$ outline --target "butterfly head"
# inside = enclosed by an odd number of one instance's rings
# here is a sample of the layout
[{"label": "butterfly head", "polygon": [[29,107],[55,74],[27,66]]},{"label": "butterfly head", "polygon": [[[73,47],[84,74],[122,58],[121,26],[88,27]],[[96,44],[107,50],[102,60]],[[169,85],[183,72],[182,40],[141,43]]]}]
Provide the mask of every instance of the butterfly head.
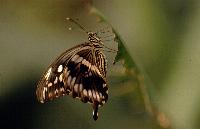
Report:
[{"label": "butterfly head", "polygon": [[88,40],[93,43],[97,43],[102,44],[101,40],[98,36],[97,33],[93,32],[87,32],[88,36]]}]

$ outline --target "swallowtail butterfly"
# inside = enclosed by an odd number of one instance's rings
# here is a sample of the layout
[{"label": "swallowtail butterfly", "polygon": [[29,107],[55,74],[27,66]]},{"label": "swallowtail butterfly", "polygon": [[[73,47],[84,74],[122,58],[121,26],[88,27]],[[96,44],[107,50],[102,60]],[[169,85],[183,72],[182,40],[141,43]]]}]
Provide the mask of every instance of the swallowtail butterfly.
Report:
[{"label": "swallowtail butterfly", "polygon": [[83,27],[74,20],[70,18],[66,19],[76,24],[88,34],[88,40],[90,41],[76,46],[63,52],[47,69],[42,76],[37,86],[36,92],[37,98],[41,103],[43,103],[49,100],[52,100],[61,96],[70,95],[74,98],[79,98],[82,102],[86,103],[87,102],[92,104],[93,108],[93,116],[94,120],[98,120],[98,108],[107,102],[108,96],[108,86],[106,80],[106,60],[104,55],[101,49],[105,46],[95,32],[87,32],[84,27]]}]

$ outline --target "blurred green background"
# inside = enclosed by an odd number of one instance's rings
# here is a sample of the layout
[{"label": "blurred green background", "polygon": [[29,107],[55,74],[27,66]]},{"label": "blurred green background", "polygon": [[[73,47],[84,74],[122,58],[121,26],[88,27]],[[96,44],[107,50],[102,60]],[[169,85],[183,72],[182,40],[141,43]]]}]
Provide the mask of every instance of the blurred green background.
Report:
[{"label": "blurred green background", "polygon": [[[80,23],[90,30],[95,31],[106,26],[101,23],[97,23],[94,16],[90,15],[84,5],[84,0],[19,0],[15,1],[11,0],[0,0],[0,104],[0,128],[5,129],[11,128],[16,129],[41,129],[45,128],[50,129],[156,129],[160,128],[155,123],[153,119],[145,112],[144,105],[137,86],[134,86],[134,80],[123,76],[123,68],[119,63],[115,66],[111,66],[115,53],[107,53],[109,65],[108,70],[109,98],[108,102],[99,110],[99,118],[96,122],[92,118],[92,109],[91,105],[82,103],[78,100],[75,100],[68,96],[41,105],[36,99],[35,92],[37,83],[42,73],[53,59],[54,59],[63,51],[73,46],[81,43],[87,41],[87,35],[74,25],[63,20],[67,17],[78,18]],[[98,0],[94,0],[93,3],[96,8],[101,11],[108,21],[120,34],[125,41],[128,50],[138,66],[144,70],[147,77],[148,82],[146,86],[151,85],[154,87],[153,100],[161,111],[166,114],[173,129],[199,129],[200,111],[200,85],[200,61],[199,57],[200,53],[200,1],[196,0]],[[117,43],[110,41],[105,43],[116,48]],[[68,27],[72,27],[73,31],[69,31]]]}]

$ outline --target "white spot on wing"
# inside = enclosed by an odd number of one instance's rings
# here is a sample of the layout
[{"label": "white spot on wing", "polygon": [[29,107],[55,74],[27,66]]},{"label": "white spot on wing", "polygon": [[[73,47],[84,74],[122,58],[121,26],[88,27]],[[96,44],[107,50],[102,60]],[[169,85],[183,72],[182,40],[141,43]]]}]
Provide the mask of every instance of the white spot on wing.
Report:
[{"label": "white spot on wing", "polygon": [[106,86],[106,84],[103,84],[103,88],[107,87]]},{"label": "white spot on wing", "polygon": [[100,99],[102,99],[102,93],[99,93]]},{"label": "white spot on wing", "polygon": [[56,95],[58,93],[58,89],[56,89],[55,92]]},{"label": "white spot on wing", "polygon": [[96,99],[96,94],[94,90],[92,90],[93,98]]},{"label": "white spot on wing", "polygon": [[70,70],[68,71],[66,71],[66,75],[64,76],[68,77],[70,72]]},{"label": "white spot on wing", "polygon": [[63,87],[59,89],[61,90],[59,91],[64,92],[64,88]]},{"label": "white spot on wing", "polygon": [[91,70],[96,72],[97,74],[101,75],[100,71],[99,70],[95,65],[91,65]]},{"label": "white spot on wing", "polygon": [[89,67],[90,70],[91,64],[91,63],[86,60],[85,59],[82,63],[88,67]]},{"label": "white spot on wing", "polygon": [[54,81],[54,84],[56,84],[58,80],[58,77],[56,77]]},{"label": "white spot on wing", "polygon": [[76,77],[74,77],[71,82],[71,86],[74,86],[76,79]]},{"label": "white spot on wing", "polygon": [[49,82],[47,86],[50,87],[53,85],[51,82],[50,83]]},{"label": "white spot on wing", "polygon": [[61,65],[59,65],[58,70],[58,72],[62,72],[63,68],[63,66]]},{"label": "white spot on wing", "polygon": [[74,86],[74,90],[77,94],[78,92],[78,84],[75,84]]},{"label": "white spot on wing", "polygon": [[47,87],[44,87],[43,90],[43,99],[45,99],[45,94],[47,90]]},{"label": "white spot on wing", "polygon": [[86,60],[84,58],[82,61],[82,64],[86,65],[85,64]]},{"label": "white spot on wing", "polygon": [[60,74],[59,79],[60,82],[62,82],[63,78],[63,74]]},{"label": "white spot on wing", "polygon": [[93,71],[94,71],[94,68],[92,64],[90,69]]},{"label": "white spot on wing", "polygon": [[51,72],[52,68],[49,68],[49,69],[46,74],[45,76],[46,80],[48,80],[50,75],[52,71]]},{"label": "white spot on wing", "polygon": [[92,93],[90,89],[89,88],[88,93],[89,97],[92,98]]},{"label": "white spot on wing", "polygon": [[87,90],[85,88],[83,91],[83,95],[86,96],[87,96]]},{"label": "white spot on wing", "polygon": [[76,63],[78,63],[82,61],[83,59],[83,57],[79,57],[75,62]]},{"label": "white spot on wing", "polygon": [[81,93],[83,89],[83,85],[81,83],[79,86],[79,90]]},{"label": "white spot on wing", "polygon": [[100,102],[100,97],[97,91],[96,93],[97,101]]},{"label": "white spot on wing", "polygon": [[78,57],[79,59],[79,55],[75,55],[71,60],[71,61],[75,62],[75,59],[76,61]]},{"label": "white spot on wing", "polygon": [[70,86],[71,82],[71,76],[69,76],[67,82],[68,86]]}]

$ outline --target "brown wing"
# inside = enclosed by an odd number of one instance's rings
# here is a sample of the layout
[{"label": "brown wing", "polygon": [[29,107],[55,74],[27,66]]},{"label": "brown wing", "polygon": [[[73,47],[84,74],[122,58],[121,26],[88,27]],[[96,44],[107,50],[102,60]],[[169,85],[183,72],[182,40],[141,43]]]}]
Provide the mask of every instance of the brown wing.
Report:
[{"label": "brown wing", "polygon": [[66,68],[69,73],[70,74],[63,78],[68,78],[63,82],[67,82],[67,84],[65,84],[67,90],[71,92],[73,97],[76,98],[80,98],[84,102],[88,102],[93,104],[93,118],[96,120],[98,117],[98,106],[103,104],[107,101],[108,97],[108,88],[106,82],[106,63],[105,58],[102,52],[98,49],[89,48],[91,49],[87,49],[77,52],[75,56],[70,60],[66,66]]},{"label": "brown wing", "polygon": [[96,56],[95,60],[96,58],[95,64],[98,68],[103,77],[106,79],[107,66],[107,62],[106,61],[105,56],[102,51],[98,50],[95,51],[95,58]]},{"label": "brown wing", "polygon": [[66,65],[69,61],[77,52],[88,48],[88,43],[83,44],[79,45],[78,45],[62,53],[47,69],[42,76],[37,86],[36,93],[38,100],[42,103],[44,103],[46,101],[51,100],[57,97],[62,96],[66,94],[69,94],[69,92],[65,89],[64,84],[63,78],[62,78],[64,74],[67,74],[65,70],[65,63]]},{"label": "brown wing", "polygon": [[77,98],[81,98],[81,101],[86,102],[92,103],[94,111],[93,112],[93,116],[95,120],[98,118],[98,106],[103,104],[107,101],[108,97],[108,88],[106,82],[106,62],[105,57],[99,49],[95,49],[88,43],[87,45],[74,47],[74,48],[67,51],[59,56],[56,61],[52,63],[48,69],[42,77],[38,85],[36,93],[38,98],[40,102],[43,102],[54,99],[54,98],[65,95],[72,94],[72,97]]}]

